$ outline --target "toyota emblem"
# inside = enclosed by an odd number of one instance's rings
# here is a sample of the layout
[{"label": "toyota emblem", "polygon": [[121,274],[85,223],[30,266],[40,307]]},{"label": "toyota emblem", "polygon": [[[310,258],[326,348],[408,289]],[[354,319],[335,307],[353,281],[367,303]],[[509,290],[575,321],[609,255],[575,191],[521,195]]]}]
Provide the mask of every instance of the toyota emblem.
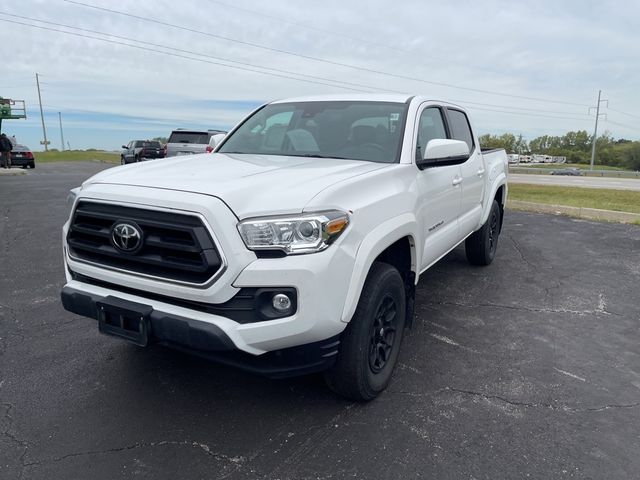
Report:
[{"label": "toyota emblem", "polygon": [[131,253],[136,252],[142,245],[142,232],[139,226],[134,223],[126,222],[118,222],[113,226],[111,238],[113,245],[118,249],[124,252]]}]

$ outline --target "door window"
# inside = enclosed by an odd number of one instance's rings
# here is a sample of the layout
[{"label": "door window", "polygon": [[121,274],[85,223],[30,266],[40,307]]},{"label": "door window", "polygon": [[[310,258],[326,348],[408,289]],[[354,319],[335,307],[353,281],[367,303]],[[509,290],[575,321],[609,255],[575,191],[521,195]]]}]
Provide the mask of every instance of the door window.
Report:
[{"label": "door window", "polygon": [[416,160],[419,160],[423,158],[425,149],[429,141],[433,139],[446,139],[447,137],[441,110],[435,106],[424,110],[420,116],[416,152]]},{"label": "door window", "polygon": [[448,115],[452,138],[458,140],[466,142],[470,152],[473,151],[474,145],[473,137],[466,114],[463,112],[458,110],[448,109]]}]

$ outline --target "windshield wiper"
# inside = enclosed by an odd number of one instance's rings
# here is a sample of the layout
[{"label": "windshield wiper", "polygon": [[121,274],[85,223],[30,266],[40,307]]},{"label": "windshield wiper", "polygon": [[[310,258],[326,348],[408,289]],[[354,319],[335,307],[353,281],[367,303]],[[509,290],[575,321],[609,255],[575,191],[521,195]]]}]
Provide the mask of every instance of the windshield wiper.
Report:
[{"label": "windshield wiper", "polygon": [[314,158],[335,159],[349,159],[345,157],[333,156],[331,156],[315,154],[302,154],[300,155],[288,155],[290,156],[299,157]]}]

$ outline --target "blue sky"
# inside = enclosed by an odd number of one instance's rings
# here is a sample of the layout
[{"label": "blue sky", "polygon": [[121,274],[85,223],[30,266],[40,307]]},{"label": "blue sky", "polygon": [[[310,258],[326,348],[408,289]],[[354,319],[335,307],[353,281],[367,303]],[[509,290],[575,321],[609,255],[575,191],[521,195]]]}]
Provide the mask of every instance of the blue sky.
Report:
[{"label": "blue sky", "polygon": [[[133,139],[148,139],[156,137],[168,137],[171,131],[176,128],[213,129],[229,130],[235,123],[225,118],[216,119],[215,111],[222,111],[234,113],[240,118],[263,103],[259,101],[211,101],[203,100],[198,102],[197,108],[203,110],[202,115],[207,117],[207,109],[211,112],[212,121],[200,120],[193,120],[183,117],[131,115],[85,110],[43,108],[47,138],[50,143],[49,148],[61,149],[60,122],[58,112],[62,114],[62,123],[65,147],[69,146],[73,149],[97,148],[111,150],[116,150]],[[29,105],[27,109],[27,120],[3,120],[2,131],[10,135],[15,135],[19,142],[27,145],[34,150],[43,149],[39,142],[43,139],[42,124],[38,105]]]},{"label": "blue sky", "polygon": [[58,111],[62,112],[65,137],[74,148],[116,149],[130,139],[164,136],[177,127],[229,128],[262,102],[299,95],[390,90],[420,94],[465,105],[472,113],[475,125],[481,133],[516,133],[530,139],[542,134],[561,134],[569,130],[593,129],[594,118],[587,107],[595,105],[598,90],[603,89],[603,115],[600,132],[606,130],[615,136],[640,140],[640,64],[638,57],[640,2],[578,0],[523,2],[500,0],[471,1],[403,0],[401,8],[391,8],[386,0],[325,0],[321,2],[233,0],[137,0],[7,0],[0,7],[0,43],[11,67],[0,76],[0,96],[26,100],[29,119],[3,122],[3,131],[16,134],[19,141],[39,150],[42,137],[35,84],[35,72],[40,72],[47,133],[53,147],[59,148]]}]

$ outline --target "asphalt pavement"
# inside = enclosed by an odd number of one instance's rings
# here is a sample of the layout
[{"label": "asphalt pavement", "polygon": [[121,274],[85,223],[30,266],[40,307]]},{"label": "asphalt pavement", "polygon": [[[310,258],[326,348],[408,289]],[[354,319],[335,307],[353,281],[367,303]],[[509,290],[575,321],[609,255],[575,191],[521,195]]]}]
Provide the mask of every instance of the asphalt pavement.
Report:
[{"label": "asphalt pavement", "polygon": [[589,188],[627,190],[640,191],[640,179],[632,178],[589,177],[583,176],[550,175],[524,174],[509,174],[509,181],[513,183],[522,183],[540,185],[546,185],[565,186]]},{"label": "asphalt pavement", "polygon": [[326,389],[318,375],[274,382],[157,346],[142,349],[99,334],[95,321],[69,314],[60,305],[59,294],[63,281],[60,229],[68,213],[65,201],[68,190],[107,165],[95,163],[41,164],[27,175],[0,178],[0,478],[5,479],[325,479],[359,478],[364,479],[638,479],[640,469],[640,316],[638,304],[640,277],[640,227],[580,221],[564,217],[508,212],[494,263],[488,267],[470,267],[459,247],[421,277],[417,294],[417,315],[414,327],[405,337],[400,362],[389,390],[371,403],[361,404],[341,400]]}]

